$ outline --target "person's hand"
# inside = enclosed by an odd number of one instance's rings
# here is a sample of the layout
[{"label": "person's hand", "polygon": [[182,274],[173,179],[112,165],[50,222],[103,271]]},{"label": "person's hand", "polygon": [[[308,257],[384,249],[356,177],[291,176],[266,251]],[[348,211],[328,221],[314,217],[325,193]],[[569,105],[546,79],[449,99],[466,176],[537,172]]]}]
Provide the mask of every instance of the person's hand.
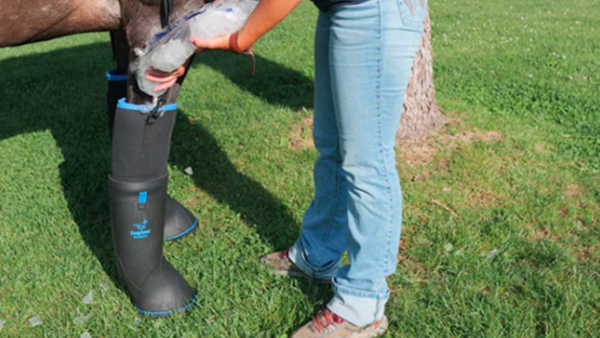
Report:
[{"label": "person's hand", "polygon": [[[185,67],[182,66],[170,73],[151,68],[146,71],[146,78],[151,81],[159,83],[153,90],[157,92],[170,88],[174,85],[179,77],[185,74]],[[208,39],[191,38],[191,42],[197,47],[196,53],[201,53],[207,50],[214,50],[233,51],[230,44],[232,38],[232,34],[228,34]],[[247,49],[250,51],[251,47]]]},{"label": "person's hand", "polygon": [[219,50],[228,51],[230,50],[229,41],[231,34],[224,35],[208,39],[203,39],[192,37],[191,41],[197,48],[197,52],[202,52],[206,50]]},{"label": "person's hand", "polygon": [[153,68],[148,69],[146,72],[146,78],[151,81],[159,83],[153,90],[157,92],[167,89],[173,86],[176,82],[179,77],[185,74],[185,67],[181,66],[174,71],[170,73],[161,71]]},{"label": "person's hand", "polygon": [[[261,0],[238,33],[230,34],[208,39],[191,38],[191,42],[197,47],[197,52],[201,52],[208,49],[230,51],[238,53],[251,53],[253,44],[262,36],[274,27],[290,13],[302,0]],[[170,87],[174,85],[179,77],[185,74],[185,68],[181,67],[171,73],[167,73],[154,70],[148,70],[146,76],[148,80],[161,83],[153,89],[159,91]]]},{"label": "person's hand", "polygon": [[251,52],[252,48],[252,44],[247,45],[248,41],[245,38],[244,41],[240,41],[239,32],[224,35],[208,39],[201,39],[192,37],[191,41],[197,48],[197,52],[202,52],[206,50],[217,50],[228,51],[236,53],[244,53]]}]

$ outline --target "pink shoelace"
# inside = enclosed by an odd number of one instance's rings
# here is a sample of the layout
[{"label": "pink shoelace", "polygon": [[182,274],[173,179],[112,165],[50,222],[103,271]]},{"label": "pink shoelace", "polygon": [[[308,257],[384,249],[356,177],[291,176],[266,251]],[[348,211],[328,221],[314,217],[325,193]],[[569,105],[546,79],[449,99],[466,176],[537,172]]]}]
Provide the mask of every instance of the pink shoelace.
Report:
[{"label": "pink shoelace", "polygon": [[344,319],[343,319],[332,312],[328,309],[324,309],[326,310],[319,311],[312,321],[312,328],[313,328],[320,333],[322,333],[323,329],[327,328],[328,326],[336,324],[340,324],[344,322]]}]

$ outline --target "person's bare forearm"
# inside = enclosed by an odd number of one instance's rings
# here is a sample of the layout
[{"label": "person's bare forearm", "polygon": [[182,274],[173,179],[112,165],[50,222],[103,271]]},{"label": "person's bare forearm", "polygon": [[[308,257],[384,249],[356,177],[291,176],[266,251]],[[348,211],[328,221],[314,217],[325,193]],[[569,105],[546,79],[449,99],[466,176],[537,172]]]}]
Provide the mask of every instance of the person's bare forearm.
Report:
[{"label": "person's bare forearm", "polygon": [[302,1],[300,0],[261,0],[238,34],[238,45],[241,50],[245,50],[251,47],[256,41],[280,22]]},{"label": "person's bare forearm", "polygon": [[[206,50],[226,50],[233,51],[238,53],[248,51],[257,40],[283,20],[302,0],[261,0],[240,31],[233,34],[228,34],[208,39],[191,38],[191,42],[198,48],[198,52]],[[170,73],[165,73],[161,71],[153,69],[148,70],[146,76],[149,80],[157,83],[154,91],[160,91],[171,87],[177,80],[181,76],[186,72],[183,66]],[[234,40],[234,46],[232,46],[232,40]]]}]

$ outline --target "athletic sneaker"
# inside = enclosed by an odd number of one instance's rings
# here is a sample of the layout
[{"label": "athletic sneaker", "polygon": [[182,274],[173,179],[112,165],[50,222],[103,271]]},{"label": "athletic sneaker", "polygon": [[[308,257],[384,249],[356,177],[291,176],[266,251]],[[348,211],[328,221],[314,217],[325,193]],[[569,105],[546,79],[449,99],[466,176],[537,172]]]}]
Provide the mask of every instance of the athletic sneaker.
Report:
[{"label": "athletic sneaker", "polygon": [[323,279],[316,279],[300,270],[289,258],[289,253],[290,249],[286,249],[286,250],[269,254],[262,257],[261,261],[269,267],[273,273],[284,276],[287,276],[297,278],[306,278],[313,279],[315,282],[324,284],[331,283],[331,278]]},{"label": "athletic sneaker", "polygon": [[321,311],[308,323],[293,333],[289,338],[369,338],[378,337],[386,331],[388,324],[387,319],[384,315],[382,319],[372,324],[361,327],[359,327],[347,322],[343,319],[330,311],[329,308]]}]

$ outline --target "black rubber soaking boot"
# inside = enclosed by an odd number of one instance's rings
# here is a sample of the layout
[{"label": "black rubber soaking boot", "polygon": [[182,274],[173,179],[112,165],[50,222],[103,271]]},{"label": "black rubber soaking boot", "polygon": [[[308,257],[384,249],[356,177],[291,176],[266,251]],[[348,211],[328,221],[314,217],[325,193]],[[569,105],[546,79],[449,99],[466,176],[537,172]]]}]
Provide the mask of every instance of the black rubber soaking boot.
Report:
[{"label": "black rubber soaking boot", "polygon": [[109,176],[113,238],[115,246],[119,272],[131,294],[135,305],[140,313],[157,316],[162,316],[188,309],[195,302],[195,292],[163,256],[163,236],[167,198],[166,192],[168,175],[143,182],[120,182]]},{"label": "black rubber soaking boot", "polygon": [[167,202],[167,161],[170,149],[171,137],[176,118],[177,104],[173,103],[159,106],[129,104],[124,98],[118,101],[114,121],[112,147],[110,185],[113,233],[119,270],[139,311],[145,314],[160,316],[187,309],[194,301],[194,292],[179,273],[166,261],[162,254]]},{"label": "black rubber soaking boot", "polygon": [[[164,241],[171,241],[179,239],[191,233],[196,227],[198,222],[196,217],[193,214],[177,201],[169,196],[167,196],[167,202],[165,232]],[[106,72],[106,97],[108,118],[109,130],[109,135],[112,140],[115,112],[117,107],[118,101],[126,96],[127,86],[127,74],[118,74],[117,69],[112,69]]]},{"label": "black rubber soaking boot", "polygon": [[167,195],[164,240],[167,241],[173,241],[181,238],[191,233],[197,227],[198,221],[194,215],[182,205],[174,199]]}]

